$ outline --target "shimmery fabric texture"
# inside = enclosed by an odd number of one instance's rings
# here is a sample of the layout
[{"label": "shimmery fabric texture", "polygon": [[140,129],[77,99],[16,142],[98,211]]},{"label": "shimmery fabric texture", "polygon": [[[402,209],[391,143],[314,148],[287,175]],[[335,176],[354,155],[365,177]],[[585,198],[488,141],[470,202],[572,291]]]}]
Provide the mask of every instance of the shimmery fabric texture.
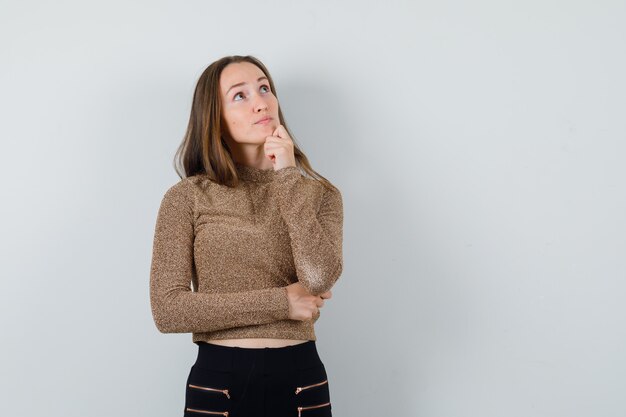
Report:
[{"label": "shimmery fabric texture", "polygon": [[150,298],[153,317],[158,330],[163,333],[192,333],[192,342],[236,338],[281,338],[303,340],[316,340],[314,325],[320,314],[306,321],[288,319],[289,308],[286,286],[298,280],[311,294],[318,295],[330,289],[341,275],[343,266],[342,253],[343,206],[341,192],[327,188],[314,179],[304,177],[297,167],[264,170],[236,163],[236,167],[241,181],[238,187],[232,188],[215,183],[205,175],[197,175],[180,180],[165,192],[158,213],[155,229],[150,277]]}]

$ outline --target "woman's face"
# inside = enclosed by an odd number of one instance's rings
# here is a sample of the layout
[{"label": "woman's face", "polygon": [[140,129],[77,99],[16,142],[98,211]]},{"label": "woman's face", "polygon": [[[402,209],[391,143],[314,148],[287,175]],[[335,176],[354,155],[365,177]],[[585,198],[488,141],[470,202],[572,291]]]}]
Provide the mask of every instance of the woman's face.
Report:
[{"label": "woman's face", "polygon": [[[220,88],[222,104],[222,118],[226,128],[225,130],[226,136],[239,143],[250,143],[259,144],[264,142],[266,137],[271,135],[279,124],[278,111],[278,101],[271,90],[267,79],[262,71],[255,65],[248,62],[228,64],[223,70],[220,77]],[[256,123],[264,117],[271,117],[268,123]]]}]

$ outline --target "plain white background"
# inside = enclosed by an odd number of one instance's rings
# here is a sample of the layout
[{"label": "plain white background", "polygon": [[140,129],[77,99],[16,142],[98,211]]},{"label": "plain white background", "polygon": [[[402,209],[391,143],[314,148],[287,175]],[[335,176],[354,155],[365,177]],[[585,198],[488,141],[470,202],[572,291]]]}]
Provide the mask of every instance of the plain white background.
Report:
[{"label": "plain white background", "polygon": [[164,191],[178,180],[171,161],[186,127],[194,85],[205,66],[224,55],[251,54],[261,59],[273,74],[284,115],[314,167],[343,190],[345,214],[344,247],[345,269],[316,325],[318,349],[328,370],[334,416],[503,417],[626,416],[626,309],[624,305],[626,260],[625,116],[626,108],[625,4],[618,1],[460,1],[185,2],[143,1],[0,1],[1,188],[0,414],[7,416],[182,416],[185,380],[197,352],[189,334],[160,334],[152,322],[148,294],[149,265],[156,212]]}]

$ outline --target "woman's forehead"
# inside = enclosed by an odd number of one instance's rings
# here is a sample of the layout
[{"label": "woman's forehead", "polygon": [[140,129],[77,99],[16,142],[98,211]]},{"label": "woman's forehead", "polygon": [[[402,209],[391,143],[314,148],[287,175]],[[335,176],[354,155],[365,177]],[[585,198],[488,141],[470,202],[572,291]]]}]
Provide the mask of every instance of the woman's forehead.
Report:
[{"label": "woman's forehead", "polygon": [[245,62],[243,63],[236,63],[227,65],[223,70],[220,79],[220,86],[223,93],[226,94],[233,88],[246,84],[260,81],[263,79],[267,79],[262,70],[257,67],[256,65]]}]

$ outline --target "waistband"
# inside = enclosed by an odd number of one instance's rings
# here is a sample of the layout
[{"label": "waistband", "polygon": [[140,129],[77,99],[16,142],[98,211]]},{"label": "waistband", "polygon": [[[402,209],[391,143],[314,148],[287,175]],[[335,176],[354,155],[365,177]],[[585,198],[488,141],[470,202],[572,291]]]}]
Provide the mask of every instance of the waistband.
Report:
[{"label": "waistband", "polygon": [[197,358],[194,366],[207,369],[222,371],[244,371],[253,366],[257,369],[267,372],[287,372],[295,370],[311,368],[323,365],[314,340],[310,340],[299,344],[281,347],[274,347],[254,348],[225,346],[202,342],[197,342],[199,348]]}]

